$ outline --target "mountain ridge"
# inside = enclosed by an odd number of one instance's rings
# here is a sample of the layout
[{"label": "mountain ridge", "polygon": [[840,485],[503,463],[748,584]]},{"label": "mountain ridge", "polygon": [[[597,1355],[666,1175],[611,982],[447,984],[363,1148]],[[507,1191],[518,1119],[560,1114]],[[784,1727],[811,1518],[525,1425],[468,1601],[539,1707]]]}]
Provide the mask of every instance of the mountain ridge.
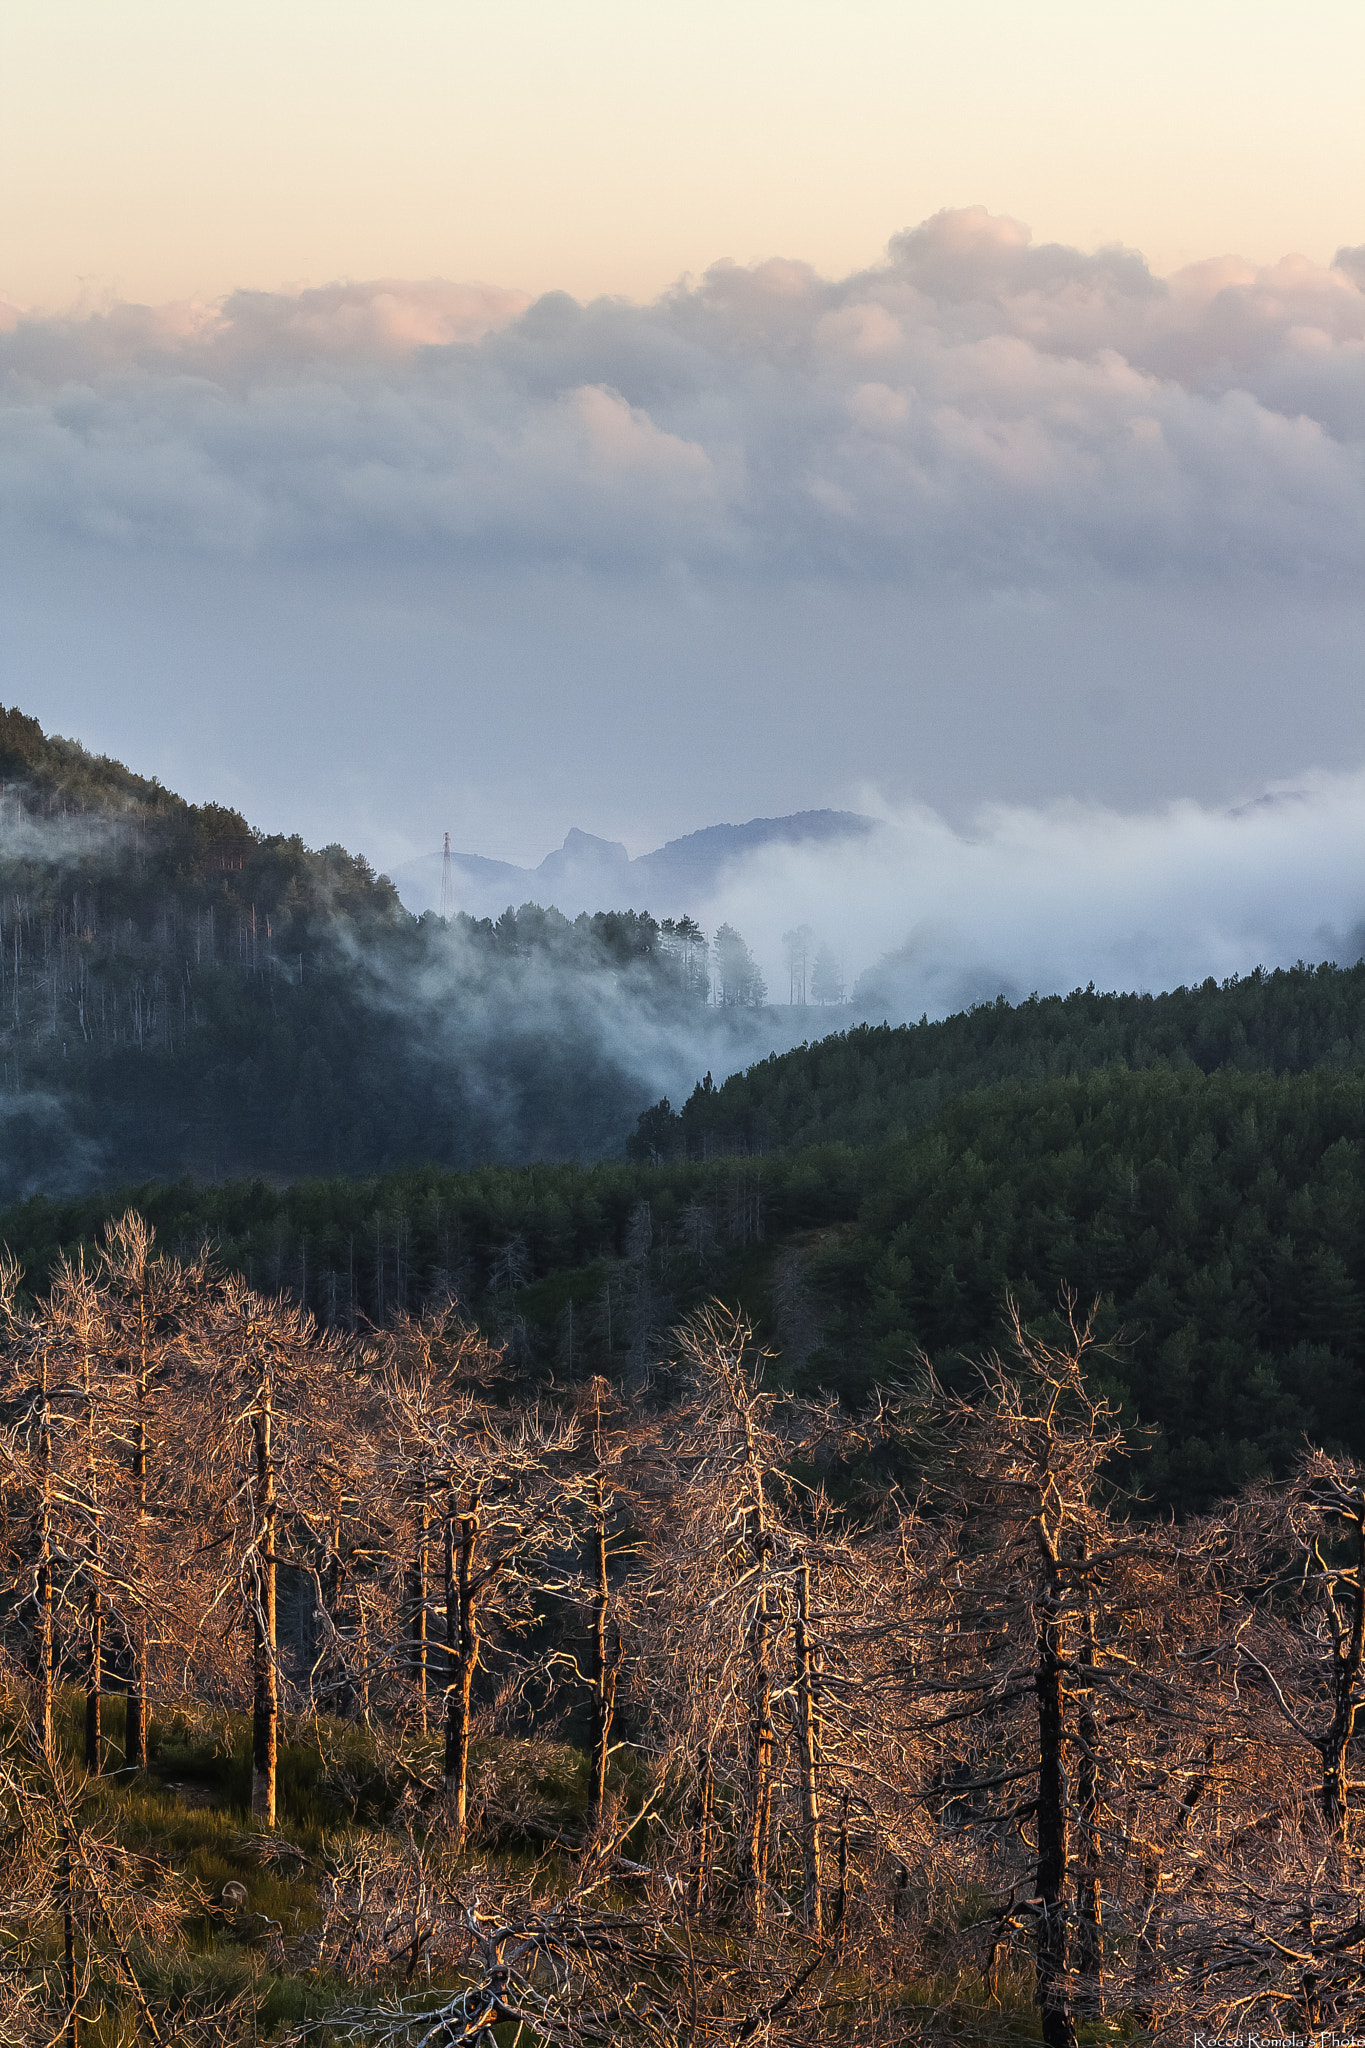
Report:
[{"label": "mountain ridge", "polygon": [[[510,902],[540,901],[548,888],[556,889],[555,906],[570,917],[587,908],[622,911],[647,905],[656,916],[679,916],[701,907],[732,864],[766,847],[837,843],[863,837],[875,829],[876,821],[862,814],[832,809],[815,809],[737,824],[719,823],[697,829],[631,859],[624,845],[572,827],[562,843],[533,869],[451,849],[455,907],[473,916],[497,916]],[[438,851],[392,867],[388,872],[403,904],[417,915],[440,908],[443,855]]]}]

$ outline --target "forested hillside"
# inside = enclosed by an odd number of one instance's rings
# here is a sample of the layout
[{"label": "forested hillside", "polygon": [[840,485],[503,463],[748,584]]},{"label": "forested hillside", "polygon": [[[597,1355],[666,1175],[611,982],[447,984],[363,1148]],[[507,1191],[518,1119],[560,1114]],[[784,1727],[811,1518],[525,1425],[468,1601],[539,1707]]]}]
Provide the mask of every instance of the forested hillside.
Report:
[{"label": "forested hillside", "polygon": [[509,1349],[527,1383],[640,1373],[677,1316],[717,1291],[757,1317],[781,1382],[809,1394],[826,1387],[851,1404],[911,1372],[923,1350],[950,1379],[1002,1338],[1010,1295],[1040,1332],[1054,1329],[1061,1289],[1100,1303],[1099,1331],[1116,1344],[1104,1374],[1128,1421],[1155,1431],[1137,1457],[1154,1502],[1193,1508],[1257,1472],[1285,1470],[1303,1439],[1365,1451],[1365,1076],[1327,1070],[1298,1075],[1202,1071],[1191,1064],[978,1090],[958,1098],[927,1130],[874,1147],[824,1146],[767,1157],[399,1174],[376,1180],[154,1187],[64,1204],[37,1199],[0,1217],[0,1233],[40,1286],[62,1246],[93,1245],[109,1212],[136,1198],[168,1243],[187,1253],[206,1234],[256,1286],[304,1301],[327,1327],[375,1325],[454,1292]]},{"label": "forested hillside", "polygon": [[[947,1370],[997,1341],[1009,1297],[1044,1328],[1064,1287],[1099,1301],[1127,1416],[1156,1432],[1140,1458],[1155,1499],[1190,1507],[1261,1469],[1283,1470],[1303,1436],[1365,1451],[1361,1245],[1365,968],[1303,967],[1153,997],[1096,993],[987,1005],[939,1023],[857,1028],[695,1087],[679,1114],[659,1102],[618,1152],[653,1051],[736,1050],[735,1009],[708,1008],[708,944],[696,927],[623,912],[569,920],[532,905],[492,922],[413,920],[361,859],[254,832],[233,812],[197,807],[8,713],[0,721],[7,887],[0,905],[0,1016],[4,1021],[4,1192],[40,1195],[0,1218],[0,1231],[39,1288],[62,1248],[94,1241],[131,1186],[164,1238],[186,1254],[205,1236],[257,1286],[290,1294],[329,1327],[355,1330],[453,1294],[475,1311],[531,1378],[638,1371],[675,1316],[717,1290],[758,1317],[788,1385],[859,1399],[928,1351]],[[126,1192],[79,1197],[82,1182]]]},{"label": "forested hillside", "polygon": [[[958,1094],[1005,1080],[1082,1074],[1116,1060],[1289,1073],[1365,1059],[1365,968],[1303,968],[1153,997],[1094,993],[995,1004],[919,1027],[866,1026],[760,1062],[714,1086],[707,1068],[724,1074],[823,1013],[762,1006],[762,982],[740,936],[724,926],[713,946],[691,919],[657,921],[645,911],[563,917],[552,906],[524,905],[492,921],[408,916],[388,881],[338,845],[312,852],[296,837],[262,835],[231,809],[190,805],[162,787],[43,731],[20,711],[0,712],[0,1199],[150,1177],[370,1173],[432,1161],[448,1167],[631,1154],[654,1161],[808,1146],[837,1139],[859,1146],[923,1128]],[[665,1076],[678,1077],[682,1109],[642,1107]]]},{"label": "forested hillside", "polygon": [[735,1066],[763,1044],[751,1004],[709,1006],[708,942],[691,920],[657,922],[644,911],[564,918],[553,908],[526,904],[494,921],[408,916],[389,882],[338,845],[312,852],[297,838],[263,835],[230,809],[190,806],[168,791],[41,729],[17,710],[0,714],[0,1197],[153,1174],[366,1172],[425,1159],[468,1165],[484,1159],[591,1158],[615,1149],[662,1074],[693,1076],[709,1060]]},{"label": "forested hillside", "polygon": [[701,1157],[731,1148],[757,1152],[836,1141],[871,1145],[924,1126],[957,1094],[1010,1079],[1031,1081],[1079,1075],[1118,1061],[1135,1068],[1164,1064],[1278,1073],[1365,1065],[1365,962],[1345,969],[1328,964],[1265,972],[1155,995],[1100,993],[1091,988],[1011,1005],[1002,998],[940,1021],[912,1026],[862,1025],[765,1060],[714,1087],[708,1075],[676,1114],[666,1101],[643,1112],[629,1145],[633,1157]]}]

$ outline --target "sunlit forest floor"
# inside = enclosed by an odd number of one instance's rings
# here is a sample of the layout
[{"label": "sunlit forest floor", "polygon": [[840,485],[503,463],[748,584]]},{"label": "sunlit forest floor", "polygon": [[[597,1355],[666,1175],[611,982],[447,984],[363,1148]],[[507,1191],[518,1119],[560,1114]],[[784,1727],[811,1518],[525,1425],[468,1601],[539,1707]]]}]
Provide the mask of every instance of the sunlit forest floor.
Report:
[{"label": "sunlit forest floor", "polygon": [[[54,1733],[82,1834],[107,1866],[119,1864],[141,1907],[163,1903],[175,1930],[150,1937],[119,1929],[143,1996],[134,1996],[108,1930],[93,1924],[78,1946],[80,2041],[87,2048],[132,2048],[154,2038],[145,2016],[149,2008],[161,2038],[340,2048],[399,2020],[404,2041],[422,2039],[421,2016],[438,2017],[473,1978],[399,1951],[388,1969],[377,1967],[366,1940],[334,1944],[330,1966],[319,1958],[336,1911],[336,1879],[372,1864],[377,1873],[395,1840],[438,1848],[445,1819],[433,1788],[441,1784],[437,1737],[399,1742],[380,1729],[322,1714],[292,1719],[279,1753],[277,1828],[264,1830],[250,1817],[251,1716],[185,1705],[151,1720],[147,1771],[124,1770],[122,1699],[105,1699],[103,1775],[83,1772],[85,1695],[71,1686],[55,1695]],[[466,1874],[530,1888],[546,1901],[570,1892],[587,1809],[589,1757],[570,1743],[489,1738],[477,1745],[472,1770],[492,1809],[461,1861]],[[887,2040],[1023,2045],[1043,2039],[1027,1972],[998,1971],[989,1986],[974,1970],[912,1975],[869,1996],[863,1973],[851,1969],[833,1992],[829,2030],[808,2038],[837,2042],[839,2009],[883,2010]],[[50,2016],[66,2008],[60,1914],[44,1925],[0,1927],[0,1977],[26,1978]],[[1114,2015],[1078,2029],[1081,2043],[1137,2041],[1139,2029]],[[538,2035],[505,2021],[482,2036],[497,2048],[537,2048]],[[647,1788],[623,1770],[621,1789],[645,1804]],[[719,1925],[694,1937],[723,1951],[729,1938]],[[980,1908],[967,1889],[958,1903],[964,1921]],[[629,1907],[629,1887],[619,1887],[612,1903]],[[438,2026],[431,2043],[461,2037]]]}]

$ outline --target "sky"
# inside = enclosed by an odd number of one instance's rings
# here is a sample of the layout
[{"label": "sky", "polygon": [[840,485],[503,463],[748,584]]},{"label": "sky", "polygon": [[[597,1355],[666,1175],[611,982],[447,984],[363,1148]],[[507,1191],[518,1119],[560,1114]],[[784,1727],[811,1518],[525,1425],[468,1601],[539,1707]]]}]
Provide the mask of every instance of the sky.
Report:
[{"label": "sky", "polygon": [[490,6],[51,0],[0,19],[0,697],[196,798],[233,802],[263,826],[346,843],[391,867],[441,842],[532,866],[575,825],[643,850],[704,824],[834,805],[942,827],[959,847],[1000,840],[1000,817],[1112,816],[1146,848],[1163,820],[1235,810],[1270,788],[1332,788],[1331,857],[1365,801],[1360,579],[1365,428],[1365,9],[1337,4],[830,4],[817,0],[663,8],[518,0]]},{"label": "sky", "polygon": [[721,258],[800,257],[832,276],[875,262],[889,234],[949,206],[978,204],[1028,220],[1041,240],[1138,246],[1161,273],[1228,250],[1265,264],[1293,250],[1324,262],[1341,243],[1357,241],[1365,159],[1359,116],[1365,17],[1349,0],[953,0],[690,0],[686,7],[599,0],[229,0],[46,0],[0,13],[0,286],[26,304],[63,308],[80,296],[150,301],[363,277],[479,279],[528,291],[647,298]]}]

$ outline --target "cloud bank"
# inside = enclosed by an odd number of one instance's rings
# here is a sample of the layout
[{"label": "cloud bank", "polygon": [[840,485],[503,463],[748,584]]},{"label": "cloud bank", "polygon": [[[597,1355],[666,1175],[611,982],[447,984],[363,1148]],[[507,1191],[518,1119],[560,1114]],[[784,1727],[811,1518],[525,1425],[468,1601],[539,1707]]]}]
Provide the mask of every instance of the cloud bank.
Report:
[{"label": "cloud bank", "polygon": [[429,559],[439,564],[573,564],[618,575],[663,569],[722,579],[828,577],[1041,592],[1088,574],[1150,582],[1250,577],[1318,591],[1348,584],[1357,574],[1365,500],[1365,267],[1357,250],[1325,269],[1292,258],[1266,271],[1221,259],[1160,280],[1130,251],[1034,247],[1019,223],[973,210],[942,214],[893,240],[881,266],[837,281],[794,262],[719,266],[646,306],[393,281],[284,294],[239,292],[215,307],[110,307],[57,319],[9,312],[0,339],[0,497],[15,526],[124,550],[240,560]]},{"label": "cloud bank", "polygon": [[927,808],[886,815],[874,835],[839,845],[765,849],[733,867],[704,913],[710,923],[733,921],[759,953],[773,993],[787,988],[781,933],[803,922],[841,953],[858,1014],[901,1021],[943,1016],[977,1001],[1070,991],[1093,981],[1101,989],[1153,991],[1305,961],[1351,964],[1365,954],[1365,774],[1313,778],[1230,811],[1185,802],[1138,814],[1073,803],[1041,808],[991,806],[961,831]]}]

